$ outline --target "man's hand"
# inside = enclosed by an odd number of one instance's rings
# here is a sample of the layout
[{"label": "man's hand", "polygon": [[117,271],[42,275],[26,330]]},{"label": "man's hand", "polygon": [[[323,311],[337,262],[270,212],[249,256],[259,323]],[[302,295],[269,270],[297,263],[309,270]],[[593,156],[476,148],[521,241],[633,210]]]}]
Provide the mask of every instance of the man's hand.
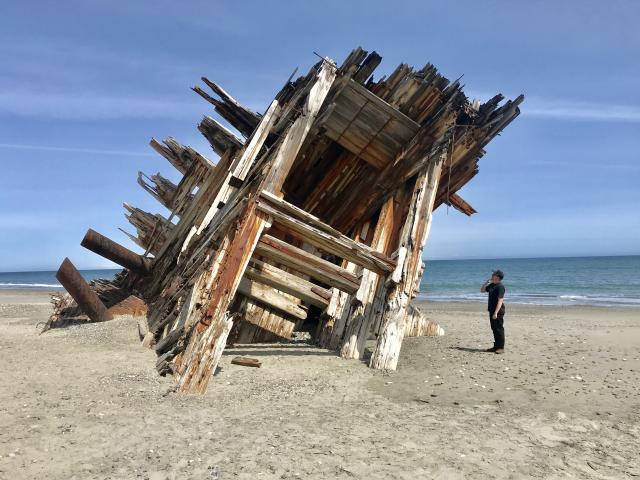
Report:
[{"label": "man's hand", "polygon": [[492,316],[492,319],[495,320],[497,319],[497,315],[495,312]]}]

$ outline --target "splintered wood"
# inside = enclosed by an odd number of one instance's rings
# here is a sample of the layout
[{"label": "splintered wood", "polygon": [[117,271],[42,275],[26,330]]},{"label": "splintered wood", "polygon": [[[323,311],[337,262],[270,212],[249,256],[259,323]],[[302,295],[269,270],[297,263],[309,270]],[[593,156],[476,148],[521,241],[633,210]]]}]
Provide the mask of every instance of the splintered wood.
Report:
[{"label": "splintered wood", "polygon": [[[419,292],[424,268],[422,257],[435,209],[444,203],[469,216],[476,211],[457,192],[476,175],[485,146],[518,115],[523,96],[506,101],[499,94],[483,104],[466,98],[458,81],[450,82],[430,64],[418,70],[403,63],[388,76],[374,80],[373,74],[382,57],[356,48],[339,67],[327,57],[312,67],[307,74],[285,84],[262,115],[245,107],[212,80],[202,78],[206,88],[193,88],[228,125],[206,115],[197,128],[209,142],[217,162],[172,138],[151,141],[151,146],[183,175],[178,185],[159,174],[139,174],[138,183],[172,213],[168,218],[125,204],[128,219],[136,231],[127,235],[145,251],[144,262],[138,262],[127,249],[93,232],[94,245],[82,245],[122,265],[144,265],[144,270],[124,270],[115,282],[94,282],[93,288],[101,301],[110,306],[135,294],[146,302],[149,310],[141,332],[145,345],[156,349],[158,372],[174,376],[178,391],[204,393],[227,344],[289,340],[295,331],[310,331],[316,343],[346,358],[364,359],[368,340],[374,340],[368,365],[380,369],[396,369],[403,337],[445,334],[442,328],[425,317],[411,302]],[[48,326],[59,326],[83,312],[83,298],[54,298],[55,312]],[[233,364],[260,366],[254,359],[235,358]],[[141,308],[130,299],[120,307]]]}]

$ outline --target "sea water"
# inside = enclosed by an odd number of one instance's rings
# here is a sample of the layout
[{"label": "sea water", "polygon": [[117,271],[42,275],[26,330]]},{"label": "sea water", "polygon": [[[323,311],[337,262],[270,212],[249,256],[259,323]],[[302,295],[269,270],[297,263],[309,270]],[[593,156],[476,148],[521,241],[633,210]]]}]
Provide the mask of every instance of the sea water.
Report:
[{"label": "sea water", "polygon": [[[0,272],[0,290],[12,289],[15,290],[21,289],[52,290],[63,290],[62,286],[55,277],[56,271],[32,271],[30,272]],[[83,277],[88,281],[98,278],[113,279],[114,275],[122,269],[103,269],[101,270],[79,270]]]},{"label": "sea water", "polygon": [[[521,259],[451,260],[427,260],[419,298],[435,301],[475,302],[486,300],[486,295],[479,292],[480,285],[488,278],[493,270],[500,269],[505,273],[506,303],[558,305],[587,305],[640,307],[640,256],[616,256],[607,257],[543,258]],[[63,288],[56,279],[54,271],[0,273],[0,289],[41,289],[58,290]],[[88,280],[99,278],[111,279],[120,270],[80,270],[81,274]]]},{"label": "sea water", "polygon": [[480,293],[480,286],[491,274],[493,270],[500,269],[506,274],[503,282],[506,289],[505,301],[509,303],[559,305],[592,305],[640,307],[640,256],[616,256],[608,257],[537,258],[525,259],[502,259],[441,261],[435,260],[425,262],[425,272],[421,286],[420,297],[428,300],[441,301],[486,301],[486,294]]}]

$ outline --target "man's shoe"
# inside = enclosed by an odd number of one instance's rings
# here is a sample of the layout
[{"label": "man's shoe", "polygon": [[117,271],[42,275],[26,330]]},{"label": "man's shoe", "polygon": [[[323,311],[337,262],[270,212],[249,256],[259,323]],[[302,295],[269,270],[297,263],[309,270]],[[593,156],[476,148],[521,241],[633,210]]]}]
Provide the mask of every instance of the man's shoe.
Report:
[{"label": "man's shoe", "polygon": [[492,347],[490,348],[485,350],[485,352],[495,353],[496,351],[496,347]]},{"label": "man's shoe", "polygon": [[504,349],[502,348],[496,348],[494,351],[494,353],[499,354],[504,354]]}]

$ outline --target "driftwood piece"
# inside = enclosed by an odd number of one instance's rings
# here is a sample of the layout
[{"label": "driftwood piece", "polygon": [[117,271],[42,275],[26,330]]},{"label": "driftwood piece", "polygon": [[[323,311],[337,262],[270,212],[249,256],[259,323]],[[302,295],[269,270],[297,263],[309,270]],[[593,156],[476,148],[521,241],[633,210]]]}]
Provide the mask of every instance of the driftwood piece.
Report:
[{"label": "driftwood piece", "polygon": [[258,359],[250,357],[234,357],[231,361],[232,364],[237,365],[257,368],[261,368],[262,362]]}]

